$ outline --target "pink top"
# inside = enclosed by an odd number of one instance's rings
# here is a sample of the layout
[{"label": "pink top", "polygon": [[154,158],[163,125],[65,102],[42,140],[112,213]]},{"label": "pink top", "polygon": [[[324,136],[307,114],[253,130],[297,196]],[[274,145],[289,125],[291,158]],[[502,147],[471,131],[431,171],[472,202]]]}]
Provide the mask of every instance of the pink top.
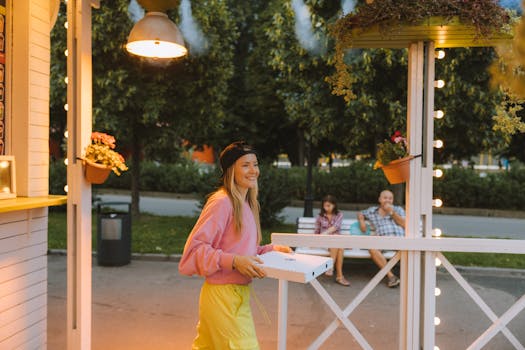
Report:
[{"label": "pink top", "polygon": [[179,273],[186,275],[197,274],[206,277],[206,281],[211,284],[247,284],[251,282],[251,278],[247,277],[232,269],[233,255],[245,255],[252,256],[273,250],[273,245],[257,246],[257,230],[252,211],[247,202],[244,203],[242,214],[242,230],[240,234],[235,233],[233,215],[233,206],[230,199],[225,191],[221,190],[212,195],[208,200],[203,209],[199,218],[187,240],[179,265]]}]

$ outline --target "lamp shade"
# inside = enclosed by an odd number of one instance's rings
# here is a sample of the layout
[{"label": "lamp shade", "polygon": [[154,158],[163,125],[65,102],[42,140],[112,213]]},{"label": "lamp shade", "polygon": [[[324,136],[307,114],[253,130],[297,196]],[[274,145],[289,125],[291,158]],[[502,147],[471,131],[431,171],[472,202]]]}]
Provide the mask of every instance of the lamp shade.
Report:
[{"label": "lamp shade", "polygon": [[147,12],[145,16],[135,24],[130,33],[126,47],[127,51],[133,54],[146,57],[157,58],[175,58],[183,56],[187,54],[187,50],[184,44],[183,38],[178,28],[168,17],[165,13],[159,12]]}]

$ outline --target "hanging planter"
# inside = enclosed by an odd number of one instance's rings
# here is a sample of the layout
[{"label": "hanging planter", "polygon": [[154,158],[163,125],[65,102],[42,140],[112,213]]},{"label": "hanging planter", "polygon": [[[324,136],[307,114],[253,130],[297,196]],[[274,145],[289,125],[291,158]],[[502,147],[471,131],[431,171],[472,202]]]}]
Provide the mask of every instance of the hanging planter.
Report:
[{"label": "hanging planter", "polygon": [[85,172],[85,177],[87,181],[93,184],[101,184],[105,182],[109,175],[112,170],[111,168],[107,166],[102,164],[94,163],[84,158]]},{"label": "hanging planter", "polygon": [[414,156],[408,156],[403,158],[392,161],[386,165],[377,166],[382,169],[385,176],[390,184],[395,184],[404,183],[408,181],[410,174],[410,160],[414,158]]}]

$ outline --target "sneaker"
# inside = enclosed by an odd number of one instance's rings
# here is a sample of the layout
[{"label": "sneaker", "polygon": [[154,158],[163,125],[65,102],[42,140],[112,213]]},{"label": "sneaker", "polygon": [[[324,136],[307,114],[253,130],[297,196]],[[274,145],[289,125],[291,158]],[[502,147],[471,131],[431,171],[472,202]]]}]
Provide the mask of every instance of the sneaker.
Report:
[{"label": "sneaker", "polygon": [[400,283],[400,281],[398,277],[394,275],[394,276],[388,279],[387,285],[389,288],[393,288],[398,286]]}]

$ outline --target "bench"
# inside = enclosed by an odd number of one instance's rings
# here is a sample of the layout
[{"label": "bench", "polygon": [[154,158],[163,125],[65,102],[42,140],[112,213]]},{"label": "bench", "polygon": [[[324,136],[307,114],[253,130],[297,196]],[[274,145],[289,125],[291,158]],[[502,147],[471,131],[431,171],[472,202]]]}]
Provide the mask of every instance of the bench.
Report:
[{"label": "bench", "polygon": [[[312,217],[299,217],[297,220],[297,233],[304,234],[314,234],[316,218]],[[348,248],[344,250],[344,258],[371,258],[368,249],[355,248]],[[326,256],[330,256],[328,248],[297,247],[295,250],[296,253]],[[355,219],[343,219],[341,227],[341,234],[351,235],[350,227],[358,221]],[[391,259],[395,255],[396,251],[382,251],[386,259]]]}]

